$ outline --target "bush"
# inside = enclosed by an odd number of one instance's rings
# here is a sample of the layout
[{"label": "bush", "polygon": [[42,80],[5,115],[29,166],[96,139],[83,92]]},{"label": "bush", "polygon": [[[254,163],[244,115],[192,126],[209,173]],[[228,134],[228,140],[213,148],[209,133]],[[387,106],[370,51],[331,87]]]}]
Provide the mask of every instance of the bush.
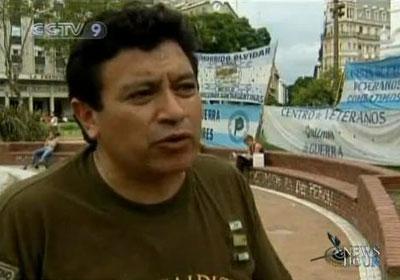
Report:
[{"label": "bush", "polygon": [[65,123],[60,123],[59,125],[61,130],[70,131],[76,130],[80,130],[80,129],[77,123],[75,122],[69,122]]},{"label": "bush", "polygon": [[24,108],[8,108],[0,107],[0,140],[5,141],[40,141],[45,139],[48,134],[48,129],[46,125],[40,121],[40,117],[41,117],[39,113],[31,113]]}]

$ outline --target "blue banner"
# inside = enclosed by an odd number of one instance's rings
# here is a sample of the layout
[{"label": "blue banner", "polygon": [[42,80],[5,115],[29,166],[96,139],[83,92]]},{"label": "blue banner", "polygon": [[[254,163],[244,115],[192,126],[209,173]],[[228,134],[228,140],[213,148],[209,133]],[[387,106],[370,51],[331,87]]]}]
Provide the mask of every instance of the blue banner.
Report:
[{"label": "blue banner", "polygon": [[207,146],[223,148],[245,149],[246,147],[243,141],[245,136],[248,134],[255,136],[261,118],[262,110],[262,105],[239,105],[217,104],[203,104],[202,138],[202,143]]},{"label": "blue banner", "polygon": [[380,109],[389,110],[393,109],[397,110],[400,109],[400,57],[393,57],[383,60],[367,62],[355,62],[346,64],[345,73],[346,80],[345,81],[341,100],[338,106],[341,109]]}]

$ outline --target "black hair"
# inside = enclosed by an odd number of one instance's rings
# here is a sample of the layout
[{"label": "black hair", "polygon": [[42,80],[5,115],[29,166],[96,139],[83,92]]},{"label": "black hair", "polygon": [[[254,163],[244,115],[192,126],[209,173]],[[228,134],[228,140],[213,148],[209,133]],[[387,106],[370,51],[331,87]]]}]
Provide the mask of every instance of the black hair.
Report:
[{"label": "black hair", "polygon": [[[122,50],[133,48],[137,48],[145,51],[153,49],[165,41],[170,40],[178,43],[189,60],[197,77],[197,60],[194,54],[197,48],[197,41],[194,30],[185,17],[177,11],[168,8],[162,4],[149,7],[144,5],[136,4],[121,10],[113,11],[107,11],[87,21],[87,23],[95,21],[103,23],[106,28],[106,36],[102,39],[80,39],[71,51],[68,62],[66,72],[66,76],[70,99],[75,98],[87,104],[96,111],[101,111],[103,107],[101,95],[102,83],[100,74],[102,63],[113,58]],[[85,140],[92,144],[94,142],[89,138],[80,124]]]},{"label": "black hair", "polygon": [[247,141],[254,141],[254,137],[251,135],[249,134],[245,136],[244,140],[245,144]]}]

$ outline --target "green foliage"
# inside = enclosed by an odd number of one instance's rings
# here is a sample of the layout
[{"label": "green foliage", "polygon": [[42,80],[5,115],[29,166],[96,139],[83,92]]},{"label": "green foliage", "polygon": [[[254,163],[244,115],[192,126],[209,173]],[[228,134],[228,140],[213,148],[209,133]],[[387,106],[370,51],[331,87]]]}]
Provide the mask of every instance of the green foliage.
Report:
[{"label": "green foliage", "polygon": [[69,122],[65,123],[60,123],[59,126],[61,130],[78,130],[80,129],[77,123],[75,122]]},{"label": "green foliage", "polygon": [[[295,106],[304,106],[319,107],[330,106],[334,105],[335,100],[338,93],[338,88],[342,86],[341,81],[333,81],[333,71],[328,71],[323,73],[320,78],[315,79],[311,77],[302,77],[298,78],[294,84],[289,87],[290,105]],[[338,78],[342,75],[338,74]]]},{"label": "green foliage", "polygon": [[201,51],[210,53],[233,52],[241,51],[244,48],[251,49],[270,44],[270,35],[266,28],[253,29],[250,25],[247,18],[237,18],[229,14],[212,13],[210,14],[203,14],[189,17],[189,19],[193,24],[197,32],[198,38],[201,44]]},{"label": "green foliage", "polygon": [[0,140],[5,141],[35,141],[44,140],[48,134],[48,129],[46,125],[40,121],[40,117],[41,117],[39,113],[29,113],[29,111],[21,107],[17,108],[4,108],[0,107]]},{"label": "green foliage", "polygon": [[275,106],[279,106],[280,105],[274,96],[270,94],[268,94],[266,99],[265,101],[265,105]]},{"label": "green foliage", "polygon": [[[121,8],[127,1],[117,0],[70,0],[64,1],[64,5],[60,4],[52,7],[50,12],[39,16],[35,21],[43,23],[54,22],[70,22],[76,25],[85,23],[90,18],[94,15],[96,15],[108,10]],[[53,38],[51,40],[45,39],[35,39],[36,44],[43,47],[47,50],[56,49],[59,54],[65,59],[70,52],[71,47],[75,44],[78,37],[66,39],[66,38],[59,39]]]}]

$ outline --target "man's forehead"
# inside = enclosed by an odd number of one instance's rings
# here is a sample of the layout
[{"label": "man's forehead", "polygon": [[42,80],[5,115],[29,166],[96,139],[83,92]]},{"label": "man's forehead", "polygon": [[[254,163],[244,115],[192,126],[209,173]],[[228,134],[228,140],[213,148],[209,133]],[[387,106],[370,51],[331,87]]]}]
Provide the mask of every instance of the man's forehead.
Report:
[{"label": "man's forehead", "polygon": [[150,75],[167,69],[174,70],[181,69],[186,72],[192,70],[191,64],[188,58],[178,44],[172,41],[166,41],[151,50],[144,50],[136,48],[123,49],[112,59],[104,63],[103,70],[107,71],[130,72],[135,72],[135,75],[142,76]]}]

